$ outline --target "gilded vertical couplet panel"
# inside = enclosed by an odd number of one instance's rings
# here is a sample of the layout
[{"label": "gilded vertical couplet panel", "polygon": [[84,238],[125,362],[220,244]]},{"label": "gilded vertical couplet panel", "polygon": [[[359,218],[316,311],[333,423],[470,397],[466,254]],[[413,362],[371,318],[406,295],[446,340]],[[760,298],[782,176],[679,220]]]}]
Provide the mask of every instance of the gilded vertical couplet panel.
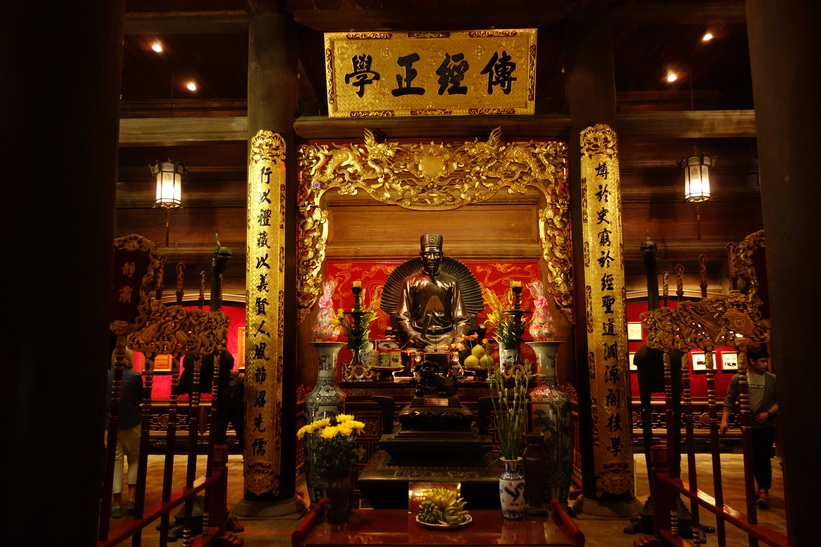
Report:
[{"label": "gilded vertical couplet panel", "polygon": [[581,181],[583,250],[587,326],[588,356],[593,426],[594,459],[597,496],[633,496],[633,461],[630,412],[630,393],[626,317],[626,296],[624,276],[620,187],[616,134],[607,124],[585,128],[580,135],[581,156],[580,163]]},{"label": "gilded vertical couplet panel", "polygon": [[286,144],[282,135],[267,131],[259,131],[251,141],[248,178],[246,288],[246,435],[244,451],[244,474],[246,490],[258,495],[269,492],[277,495],[280,488],[283,366],[285,225]]}]

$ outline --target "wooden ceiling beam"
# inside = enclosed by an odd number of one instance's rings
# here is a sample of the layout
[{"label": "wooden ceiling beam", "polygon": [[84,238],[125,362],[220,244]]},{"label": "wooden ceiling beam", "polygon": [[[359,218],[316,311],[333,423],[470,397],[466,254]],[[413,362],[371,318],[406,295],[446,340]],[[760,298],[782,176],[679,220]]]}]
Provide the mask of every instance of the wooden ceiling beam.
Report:
[{"label": "wooden ceiling beam", "polygon": [[[558,115],[538,115],[534,116],[466,117],[448,117],[331,119],[323,116],[301,117],[295,121],[294,127],[297,137],[307,139],[362,138],[365,127],[376,131],[389,138],[469,137],[485,137],[496,127],[502,127],[504,137],[530,137],[565,138],[569,131],[570,118]],[[723,111],[637,112],[617,114],[617,131],[621,137],[639,137],[648,139],[669,138],[739,138],[756,136],[755,115],[753,110],[729,110]],[[241,141],[247,139],[247,117],[235,117],[137,118],[120,120],[120,145],[125,146],[167,146],[195,142]]]},{"label": "wooden ceiling beam", "polygon": [[124,34],[135,34],[139,35],[152,34],[222,34],[245,33],[248,29],[249,15],[243,12],[235,11],[221,11],[209,12],[203,11],[201,12],[188,12],[132,13],[126,13],[124,21]]},{"label": "wooden ceiling beam", "polygon": [[[533,8],[524,10],[511,10],[501,13],[494,8],[471,8],[470,17],[466,19],[464,10],[455,8],[447,9],[310,9],[293,11],[294,19],[300,25],[322,32],[357,30],[403,29],[407,30],[430,29],[457,30],[461,28],[506,28],[541,27],[557,23],[566,17],[566,8]],[[125,13],[124,34],[195,34],[238,33],[247,32],[249,15],[241,11],[204,11],[200,12],[171,12]],[[743,3],[683,3],[658,5],[647,4],[614,6],[613,11],[613,23],[619,25],[698,24],[714,21],[729,23],[746,23],[746,13]]]},{"label": "wooden ceiling beam", "polygon": [[641,137],[649,139],[660,138],[736,138],[756,136],[755,114],[754,110],[710,110],[712,111],[634,112],[617,114],[617,133],[623,137]]},{"label": "wooden ceiling beam", "polygon": [[239,117],[209,117],[159,118],[125,118],[120,120],[119,142],[121,146],[171,146],[196,142],[246,141],[248,137],[247,132],[247,116]]},{"label": "wooden ceiling beam", "polygon": [[295,10],[293,14],[295,22],[307,28],[322,32],[370,31],[387,30],[461,30],[477,28],[531,28],[548,26],[562,21],[566,15],[566,10],[562,8],[529,7],[525,9],[501,11],[497,8],[472,7],[463,9],[455,8],[357,9],[319,9]]},{"label": "wooden ceiling beam", "polygon": [[612,20],[615,25],[639,25],[702,24],[712,22],[735,23],[746,24],[746,10],[743,2],[733,3],[711,3],[649,4],[645,3],[637,4],[633,3],[624,5],[614,6],[612,10]]}]

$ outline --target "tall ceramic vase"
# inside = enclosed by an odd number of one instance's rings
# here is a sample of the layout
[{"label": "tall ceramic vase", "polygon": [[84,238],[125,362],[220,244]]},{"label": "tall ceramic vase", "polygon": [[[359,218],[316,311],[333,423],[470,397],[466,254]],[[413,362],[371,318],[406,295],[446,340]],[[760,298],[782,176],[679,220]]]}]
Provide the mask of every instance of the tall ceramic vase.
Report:
[{"label": "tall ceramic vase", "polygon": [[499,479],[499,490],[501,507],[504,518],[510,520],[521,520],[526,514],[527,510],[525,488],[525,480],[519,469],[519,464],[522,460],[521,456],[515,460],[500,458],[504,466],[504,470]]},{"label": "tall ceramic vase", "polygon": [[562,506],[567,506],[572,473],[573,439],[572,418],[569,397],[559,386],[556,374],[555,358],[559,345],[563,342],[546,341],[542,342],[528,342],[535,352],[537,359],[537,384],[530,392],[532,430],[544,434],[544,447],[547,459],[547,472],[545,488],[545,500],[556,499]]},{"label": "tall ceramic vase", "polygon": [[[306,398],[305,407],[305,419],[307,424],[320,419],[342,413],[344,404],[345,396],[338,384],[336,372],[337,357],[340,349],[345,346],[345,342],[326,342],[316,341],[311,343],[318,353],[318,362],[319,368],[316,385]],[[311,436],[305,436],[304,459],[306,467],[306,484],[312,505],[316,503],[322,498],[322,481],[312,463],[311,454]]]}]

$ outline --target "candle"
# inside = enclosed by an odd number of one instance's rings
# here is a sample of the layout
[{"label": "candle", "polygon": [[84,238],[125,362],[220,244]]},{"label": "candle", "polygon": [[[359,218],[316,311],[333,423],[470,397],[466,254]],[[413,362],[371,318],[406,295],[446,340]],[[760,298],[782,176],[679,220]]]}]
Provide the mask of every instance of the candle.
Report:
[{"label": "candle", "polygon": [[353,281],[352,286],[355,288],[361,288],[362,286],[362,282],[359,280],[355,280],[357,281]]}]

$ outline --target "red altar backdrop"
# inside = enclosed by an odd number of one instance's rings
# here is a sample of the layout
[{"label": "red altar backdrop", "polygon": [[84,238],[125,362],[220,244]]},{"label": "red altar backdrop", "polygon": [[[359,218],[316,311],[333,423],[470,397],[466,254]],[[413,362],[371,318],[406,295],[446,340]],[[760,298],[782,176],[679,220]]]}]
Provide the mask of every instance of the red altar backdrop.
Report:
[{"label": "red altar backdrop", "polygon": [[[336,280],[337,284],[333,299],[334,309],[351,310],[353,305],[353,296],[351,291],[352,281],[361,281],[364,297],[360,302],[364,306],[381,297],[382,288],[390,273],[404,261],[341,261],[327,260],[326,265],[326,280]],[[512,281],[521,281],[523,288],[530,282],[540,279],[539,260],[510,260],[502,262],[474,261],[461,261],[473,274],[483,288],[494,291],[504,303]],[[371,327],[370,336],[371,340],[384,338],[384,332],[389,323],[389,316],[381,311],[377,303],[377,317]],[[533,312],[533,300],[527,288],[522,292],[522,309]],[[522,357],[535,363],[535,356],[529,346],[522,347]],[[486,302],[485,311],[478,313],[477,324],[483,323],[486,319],[489,308]],[[338,356],[343,363],[350,358],[350,353],[345,347]],[[492,338],[493,334],[491,329],[487,337]]]},{"label": "red altar backdrop", "polygon": [[[381,295],[382,286],[390,273],[402,261],[326,261],[326,279],[336,279],[337,285],[333,298],[335,311],[340,308],[350,310],[354,302],[350,288],[353,281],[362,281],[365,295],[364,306]],[[539,279],[539,263],[535,260],[513,260],[503,262],[463,261],[484,288],[492,289],[497,295],[504,295],[512,281],[520,281],[524,287],[528,282]],[[722,401],[730,378],[738,370],[733,358],[736,352],[734,348],[726,347],[716,349],[714,360],[716,371],[715,381],[717,399]],[[240,368],[238,349],[238,329],[245,326],[245,307],[224,305],[222,309],[230,318],[227,346],[235,359],[235,368]],[[698,367],[703,354],[697,350],[688,353],[686,363],[691,372],[691,393],[694,398],[707,398],[706,373]],[[630,358],[641,344],[646,333],[640,323],[640,313],[648,309],[646,302],[629,302],[627,306],[627,319],[633,330],[640,328],[640,339],[629,339]],[[170,373],[158,370],[154,376],[153,399],[166,399],[170,397],[171,379]],[[377,310],[377,318],[371,329],[371,339],[384,338],[384,331],[388,324],[388,316]],[[522,307],[528,311],[533,311],[532,298],[526,288],[523,292]],[[144,359],[141,353],[134,352],[134,370],[143,371]],[[631,371],[631,386],[633,398],[638,398],[638,383],[635,371]],[[530,348],[525,345],[522,349],[524,358],[535,363],[535,356]],[[478,315],[478,322],[482,323],[486,319],[488,306]],[[350,359],[350,355],[346,347],[340,354],[340,360]],[[664,393],[656,393],[653,397],[664,398]],[[671,300],[668,305],[675,308],[676,300]],[[186,309],[196,309],[195,305]],[[203,394],[207,398],[211,394]]]}]

